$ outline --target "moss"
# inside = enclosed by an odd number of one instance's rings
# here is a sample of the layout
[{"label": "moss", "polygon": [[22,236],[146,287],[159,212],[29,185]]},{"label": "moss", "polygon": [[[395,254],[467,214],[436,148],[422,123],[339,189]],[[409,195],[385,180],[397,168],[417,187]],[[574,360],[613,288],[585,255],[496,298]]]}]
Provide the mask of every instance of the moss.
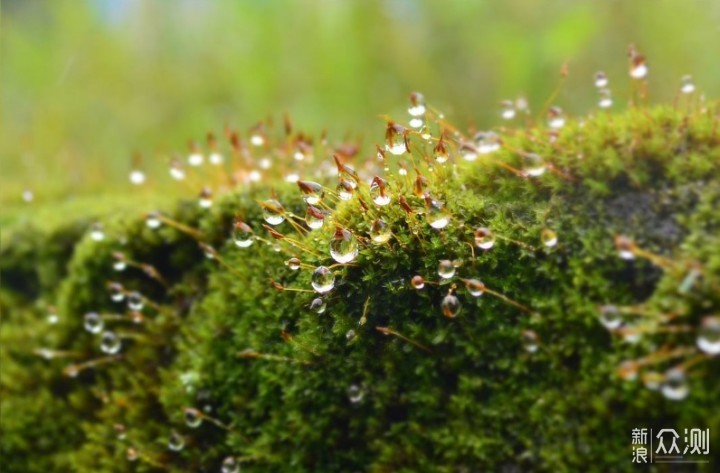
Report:
[{"label": "moss", "polygon": [[[47,410],[61,415],[69,436],[54,424],[37,433],[36,415],[19,390],[6,390],[15,409],[3,424],[3,447],[11,453],[7,471],[39,470],[57,460],[79,471],[216,471],[229,454],[243,460],[243,471],[631,471],[631,429],[708,427],[720,432],[718,360],[704,359],[688,370],[691,395],[680,403],[617,376],[619,363],[648,356],[662,346],[692,348],[700,320],[720,309],[720,223],[715,210],[720,202],[720,156],[715,109],[687,116],[668,107],[599,115],[566,125],[553,143],[543,129],[503,130],[504,149],[474,162],[431,166],[414,161],[428,181],[425,191],[444,204],[452,222],[440,232],[428,226],[426,202],[412,193],[412,178],[399,176],[393,163],[389,182],[392,204],[374,207],[364,185],[351,201],[337,203],[323,230],[300,235],[286,222],[274,228],[284,236],[275,242],[262,228],[261,201],[271,193],[262,186],[227,193],[206,213],[191,202],[181,203],[169,217],[202,232],[202,241],[217,250],[209,260],[191,236],[167,225],[153,232],[137,216],[107,218],[105,242],[82,238],[75,247],[67,272],[43,270],[45,281],[62,281],[56,298],[62,318],[48,342],[89,359],[100,357],[98,338],[82,331],[84,312],[124,313],[124,305],[111,302],[104,287],[112,279],[147,296],[142,323],[109,322],[115,332],[124,334],[122,356],[68,379],[59,372],[69,361],[51,360],[50,368],[27,356],[27,347],[39,344],[35,328],[42,320],[29,300],[56,294],[52,283],[39,284],[35,268],[62,266],[69,251],[37,252],[39,245],[61,245],[53,235],[11,243],[3,271],[14,275],[7,308],[22,306],[25,315],[12,318],[7,336],[18,348],[2,351],[13,367],[3,386],[16,383],[22,372],[43,373],[30,384],[33,401],[47,399]],[[332,220],[360,238],[360,254],[352,264],[335,266],[336,286],[324,299],[328,309],[319,314],[310,307],[316,294],[291,289],[309,290],[313,266],[332,264],[327,248],[335,229]],[[598,305],[640,306],[658,322],[635,344],[624,344],[597,322]],[[167,282],[167,287],[134,268],[115,274],[110,263],[113,250],[157,269]],[[520,178],[507,169],[524,167],[519,149],[544,155],[548,168],[540,178]],[[238,249],[228,237],[237,213],[264,239]],[[277,197],[289,212],[303,216],[305,206],[294,185],[274,185]],[[630,236],[646,256],[630,261],[619,259],[612,239],[619,234]],[[382,216],[393,231],[389,243],[375,244],[367,237],[373,220]],[[490,227],[498,240],[487,252],[473,245],[475,227]],[[441,302],[450,291],[460,299],[461,311],[457,318],[442,317]],[[444,283],[436,274],[439,260],[457,261],[457,277]],[[201,409],[208,418],[195,430],[184,425],[184,408]],[[661,314],[678,313],[678,324],[693,327],[689,332],[664,332]],[[471,297],[461,279],[480,278],[489,290],[481,297]],[[165,444],[173,429],[187,438],[181,452],[170,452]],[[558,246],[543,247],[539,235],[547,227],[558,233]],[[36,456],[26,444],[32,435],[51,446]],[[284,263],[293,253],[309,266],[294,272]],[[417,274],[429,281],[422,290],[414,290],[408,281]],[[528,353],[524,339],[536,336],[540,349]],[[396,202],[402,193],[414,211],[411,216]],[[709,472],[720,458],[711,447],[710,465],[697,465]],[[688,272],[698,267],[702,277],[689,286]],[[660,371],[693,356],[651,367]],[[126,459],[129,447],[140,453],[136,461]]]}]

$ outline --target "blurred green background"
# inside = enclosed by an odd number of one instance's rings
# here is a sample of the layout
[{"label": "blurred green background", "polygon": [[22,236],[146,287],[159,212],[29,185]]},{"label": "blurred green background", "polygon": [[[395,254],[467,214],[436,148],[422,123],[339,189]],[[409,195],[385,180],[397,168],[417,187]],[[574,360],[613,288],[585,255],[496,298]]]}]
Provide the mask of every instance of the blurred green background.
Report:
[{"label": "blurred green background", "polygon": [[649,57],[651,102],[671,102],[683,74],[692,74],[701,92],[714,99],[720,91],[720,3],[716,0],[499,0],[458,1],[364,0],[247,1],[233,0],[3,0],[2,4],[1,55],[0,205],[8,212],[27,207],[21,196],[26,187],[35,193],[34,206],[90,195],[120,194],[132,190],[127,180],[132,152],[142,152],[145,168],[156,181],[167,181],[166,162],[172,152],[186,153],[188,140],[202,140],[208,130],[221,131],[225,122],[244,130],[261,118],[289,112],[298,128],[316,133],[326,126],[334,139],[362,136],[367,146],[381,139],[384,127],[377,114],[386,113],[402,117],[409,91],[418,90],[457,123],[488,127],[500,124],[498,101],[524,95],[537,110],[555,88],[562,63],[569,62],[570,75],[555,103],[574,114],[592,110],[597,99],[591,76],[600,68],[609,74],[617,109],[626,106],[628,94],[626,48],[631,41]]}]

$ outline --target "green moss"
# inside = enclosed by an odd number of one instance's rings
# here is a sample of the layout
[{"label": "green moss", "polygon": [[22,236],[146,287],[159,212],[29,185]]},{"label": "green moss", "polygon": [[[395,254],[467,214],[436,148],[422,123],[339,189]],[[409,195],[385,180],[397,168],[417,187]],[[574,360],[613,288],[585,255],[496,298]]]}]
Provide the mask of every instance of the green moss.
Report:
[{"label": "green moss", "polygon": [[[202,240],[217,249],[217,258],[207,259],[192,237],[168,226],[152,232],[138,217],[106,219],[106,240],[99,243],[85,237],[75,246],[67,275],[44,269],[44,281],[62,280],[57,299],[62,318],[49,340],[58,348],[83,354],[84,359],[99,357],[98,338],[82,331],[84,312],[121,313],[124,305],[110,302],[104,285],[119,278],[127,289],[140,291],[158,306],[146,305],[143,324],[112,323],[113,330],[134,337],[124,339],[121,359],[79,372],[77,379],[64,378],[60,371],[68,361],[52,360],[49,368],[26,354],[37,342],[38,309],[29,306],[8,325],[16,350],[2,350],[15,370],[2,383],[14,384],[22,371],[44,373],[32,383],[32,399],[52,399],[45,408],[60,413],[71,435],[60,435],[54,423],[38,434],[29,429],[37,415],[16,390],[7,390],[15,409],[2,437],[11,455],[8,472],[39,468],[58,458],[80,471],[217,471],[228,454],[243,458],[243,471],[631,471],[631,429],[708,427],[720,432],[718,360],[703,360],[688,371],[691,395],[680,403],[617,376],[617,368],[624,359],[640,359],[662,346],[693,347],[699,320],[720,310],[720,221],[715,210],[720,202],[720,157],[715,110],[689,116],[666,107],[591,117],[567,125],[553,143],[542,129],[503,132],[505,149],[475,162],[429,168],[418,160],[415,164],[428,179],[427,192],[446,205],[452,223],[441,231],[429,228],[424,200],[413,195],[411,177],[389,177],[392,204],[375,208],[362,185],[356,198],[336,205],[323,230],[300,236],[287,222],[274,228],[286,237],[268,245],[259,240],[248,248],[237,248],[229,238],[236,213],[268,241],[257,201],[269,197],[268,188],[241,189],[220,198],[209,212],[202,213],[193,202],[180,204],[171,218],[204,232]],[[636,344],[624,344],[596,321],[600,304],[639,305],[652,314],[676,313],[691,332],[665,333],[656,325]],[[361,239],[360,255],[351,265],[334,267],[336,286],[325,298],[326,311],[320,315],[309,307],[316,294],[289,289],[310,290],[311,267],[332,264],[327,246],[335,230],[331,218]],[[41,279],[33,269],[61,265],[69,250],[38,253],[39,242],[9,244],[13,299],[54,296],[54,284],[40,284],[38,293],[25,289]],[[629,236],[644,250],[672,261],[665,269],[642,257],[630,262],[619,259],[612,240],[620,233]],[[110,264],[113,250],[156,268],[169,284],[167,288],[134,267],[115,274]],[[516,148],[544,156],[550,168],[539,178],[521,178],[506,169],[524,167]],[[289,212],[304,216],[304,204],[293,185],[275,185],[278,198]],[[391,226],[393,239],[377,246],[367,238],[371,222],[381,216]],[[206,420],[196,430],[183,425],[184,407],[201,409],[223,425]],[[488,293],[472,298],[459,278],[476,278],[514,303]],[[456,319],[444,318],[439,305],[449,290],[455,292],[463,308]],[[498,238],[489,252],[473,246],[474,228],[489,227]],[[443,258],[458,262],[457,278],[440,284],[436,267]],[[172,429],[187,437],[181,452],[170,452],[165,445]],[[31,435],[39,435],[51,448],[35,456],[25,444]],[[551,249],[540,244],[540,233],[547,227],[558,233],[559,244]],[[696,261],[702,276],[684,292],[679,290]],[[522,341],[529,330],[539,338],[539,350],[529,354]],[[283,263],[293,253],[310,267],[294,272]],[[423,290],[414,290],[408,282],[416,274],[429,281]],[[415,212],[410,216],[397,203],[402,193]],[[360,387],[362,401],[350,402],[349,387]],[[127,448],[139,450],[140,460],[127,461]],[[116,424],[126,427],[126,439],[118,440]],[[720,459],[713,450],[707,472]],[[42,244],[61,245],[52,234]],[[664,370],[681,358],[655,367]],[[62,384],[60,395],[47,387]]]}]

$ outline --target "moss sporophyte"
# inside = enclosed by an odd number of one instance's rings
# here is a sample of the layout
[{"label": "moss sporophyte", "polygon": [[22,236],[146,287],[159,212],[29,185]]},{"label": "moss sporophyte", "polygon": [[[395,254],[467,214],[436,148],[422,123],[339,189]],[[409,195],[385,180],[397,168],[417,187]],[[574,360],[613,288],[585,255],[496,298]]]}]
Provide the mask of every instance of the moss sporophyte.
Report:
[{"label": "moss sporophyte", "polygon": [[[610,95],[610,77],[601,71],[587,81],[599,91],[597,110],[577,118],[556,106],[557,92],[535,113],[524,98],[500,101],[495,129],[462,131],[420,93],[411,94],[405,119],[387,119],[367,160],[360,145],[296,131],[290,120],[260,122],[245,133],[228,128],[223,135],[209,134],[205,146],[192,143],[187,156],[169,160],[170,178],[187,187],[187,198],[174,207],[116,215],[56,230],[11,228],[2,252],[2,305],[14,313],[3,323],[12,353],[3,369],[16,385],[3,394],[4,452],[22,463],[53,464],[56,471],[475,471],[579,471],[593,464],[606,471],[631,471],[623,449],[630,431],[640,425],[705,426],[719,432],[720,366],[720,146],[718,104],[703,99],[689,75],[678,82],[685,104],[646,106],[651,75],[646,59],[632,47],[629,57],[630,107],[613,112],[621,98]],[[50,444],[36,460],[22,439],[34,437]],[[145,186],[148,180],[136,158],[128,185]],[[63,429],[36,421],[51,416]],[[710,466],[720,460],[712,451]]]}]

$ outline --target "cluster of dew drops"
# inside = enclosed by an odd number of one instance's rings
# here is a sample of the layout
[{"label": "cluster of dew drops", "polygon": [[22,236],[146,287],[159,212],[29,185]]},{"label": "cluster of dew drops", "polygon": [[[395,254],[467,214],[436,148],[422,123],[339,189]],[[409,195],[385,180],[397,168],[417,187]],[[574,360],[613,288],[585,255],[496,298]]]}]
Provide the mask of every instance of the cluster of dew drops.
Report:
[{"label": "cluster of dew drops", "polygon": [[[539,179],[548,172],[563,174],[541,155],[510,148],[523,165],[518,169],[491,156],[505,145],[496,131],[479,131],[468,137],[446,121],[444,115],[430,106],[419,92],[411,93],[407,127],[388,119],[384,144],[376,146],[376,159],[367,160],[358,171],[350,164],[360,148],[346,143],[331,145],[324,131],[318,143],[302,133],[294,133],[289,119],[285,120],[285,137],[280,146],[272,149],[268,124],[261,122],[251,129],[247,142],[236,132],[226,130],[228,145],[225,153],[213,134],[209,134],[206,154],[193,142],[185,163],[178,157],[170,161],[169,172],[171,179],[189,184],[189,167],[201,171],[208,164],[219,172],[202,174],[224,176],[219,180],[245,186],[279,177],[297,185],[305,205],[305,215],[294,215],[273,194],[260,203],[267,238],[238,217],[233,223],[231,237],[234,247],[245,251],[259,243],[288,254],[285,264],[290,271],[311,271],[310,288],[292,288],[273,282],[275,289],[313,293],[308,308],[322,315],[328,308],[327,295],[336,288],[337,276],[345,266],[356,264],[361,249],[367,245],[389,245],[393,237],[391,221],[382,211],[396,204],[406,215],[415,235],[420,224],[442,233],[455,219],[439,195],[432,194],[431,188],[442,188],[443,179],[455,171],[457,164],[485,159],[522,179]],[[85,369],[119,360],[126,339],[141,336],[130,331],[111,330],[110,323],[130,321],[133,325],[143,325],[147,308],[157,311],[166,310],[136,290],[127,290],[120,282],[108,282],[107,289],[112,302],[127,304],[127,314],[85,313],[83,323],[86,331],[99,337],[99,347],[103,357],[67,366],[65,373],[73,378]],[[439,314],[451,320],[461,315],[462,304],[459,291],[464,289],[470,297],[492,296],[531,316],[538,315],[533,309],[488,286],[476,277],[461,277],[463,262],[446,259],[437,262],[437,280],[418,274],[411,277],[407,288],[420,292],[428,285],[449,287],[439,304]],[[643,378],[648,389],[659,389],[669,399],[683,399],[689,392],[686,380],[687,363],[662,373],[646,372]],[[204,241],[201,232],[155,211],[146,214],[145,225],[153,231],[167,225],[196,239],[207,257],[227,266],[220,253]],[[640,338],[641,331],[628,330],[628,314],[638,313],[632,308],[604,305],[600,311],[600,322],[610,331],[621,331],[628,342]],[[698,328],[697,347],[706,357],[720,354],[720,317],[707,316]],[[470,246],[484,252],[492,250],[498,241],[536,250],[531,243],[517,241],[479,225]],[[167,283],[153,266],[133,261],[119,251],[113,253],[112,269],[119,273],[133,266],[162,285]],[[355,200],[366,218],[364,232],[345,224],[336,209]],[[502,100],[499,115],[508,122],[530,112],[526,99]],[[229,427],[202,410],[184,407],[185,422],[189,428],[197,428],[205,421],[221,429]],[[605,110],[613,105],[607,74],[599,71],[592,80],[598,91],[598,107]],[[631,48],[629,76],[634,80],[644,80],[649,70],[643,56]],[[558,106],[546,109],[550,141],[565,124],[566,116]],[[221,185],[200,187],[197,205],[204,210],[212,207],[214,193],[232,189]],[[627,361],[621,368],[621,376],[633,380],[640,368],[655,362],[653,355],[643,360]],[[314,232],[328,244],[326,257],[304,246],[302,237]],[[541,345],[537,333],[525,329],[520,336],[526,352],[535,353]],[[538,239],[547,252],[559,245],[556,231],[544,227]],[[354,406],[364,401],[365,389],[361,383],[348,386],[347,398]],[[166,445],[171,452],[185,449],[186,437],[172,429]],[[147,178],[137,158],[128,178],[133,185],[145,185]],[[238,473],[241,459],[230,455],[221,463],[221,473]],[[93,223],[88,237],[98,243],[109,240],[101,223]],[[627,259],[648,255],[635,246],[619,245],[620,256]],[[692,354],[690,350],[661,351],[654,356],[662,361]],[[127,449],[128,461],[153,458],[133,445]],[[681,80],[680,93],[694,94],[696,87],[688,75]],[[74,355],[42,348],[38,354],[48,358]],[[334,186],[300,178],[301,174],[311,172],[319,182],[335,181]],[[57,311],[51,307],[47,320],[51,325],[59,322]],[[301,238],[278,230],[286,222]],[[124,426],[117,424],[118,438],[127,438]],[[408,339],[388,327],[381,332]],[[27,202],[33,201],[31,190],[22,195]],[[348,341],[357,337],[354,329],[346,333]],[[408,176],[413,167],[416,175],[414,180]],[[325,156],[318,165],[315,156]]]}]

